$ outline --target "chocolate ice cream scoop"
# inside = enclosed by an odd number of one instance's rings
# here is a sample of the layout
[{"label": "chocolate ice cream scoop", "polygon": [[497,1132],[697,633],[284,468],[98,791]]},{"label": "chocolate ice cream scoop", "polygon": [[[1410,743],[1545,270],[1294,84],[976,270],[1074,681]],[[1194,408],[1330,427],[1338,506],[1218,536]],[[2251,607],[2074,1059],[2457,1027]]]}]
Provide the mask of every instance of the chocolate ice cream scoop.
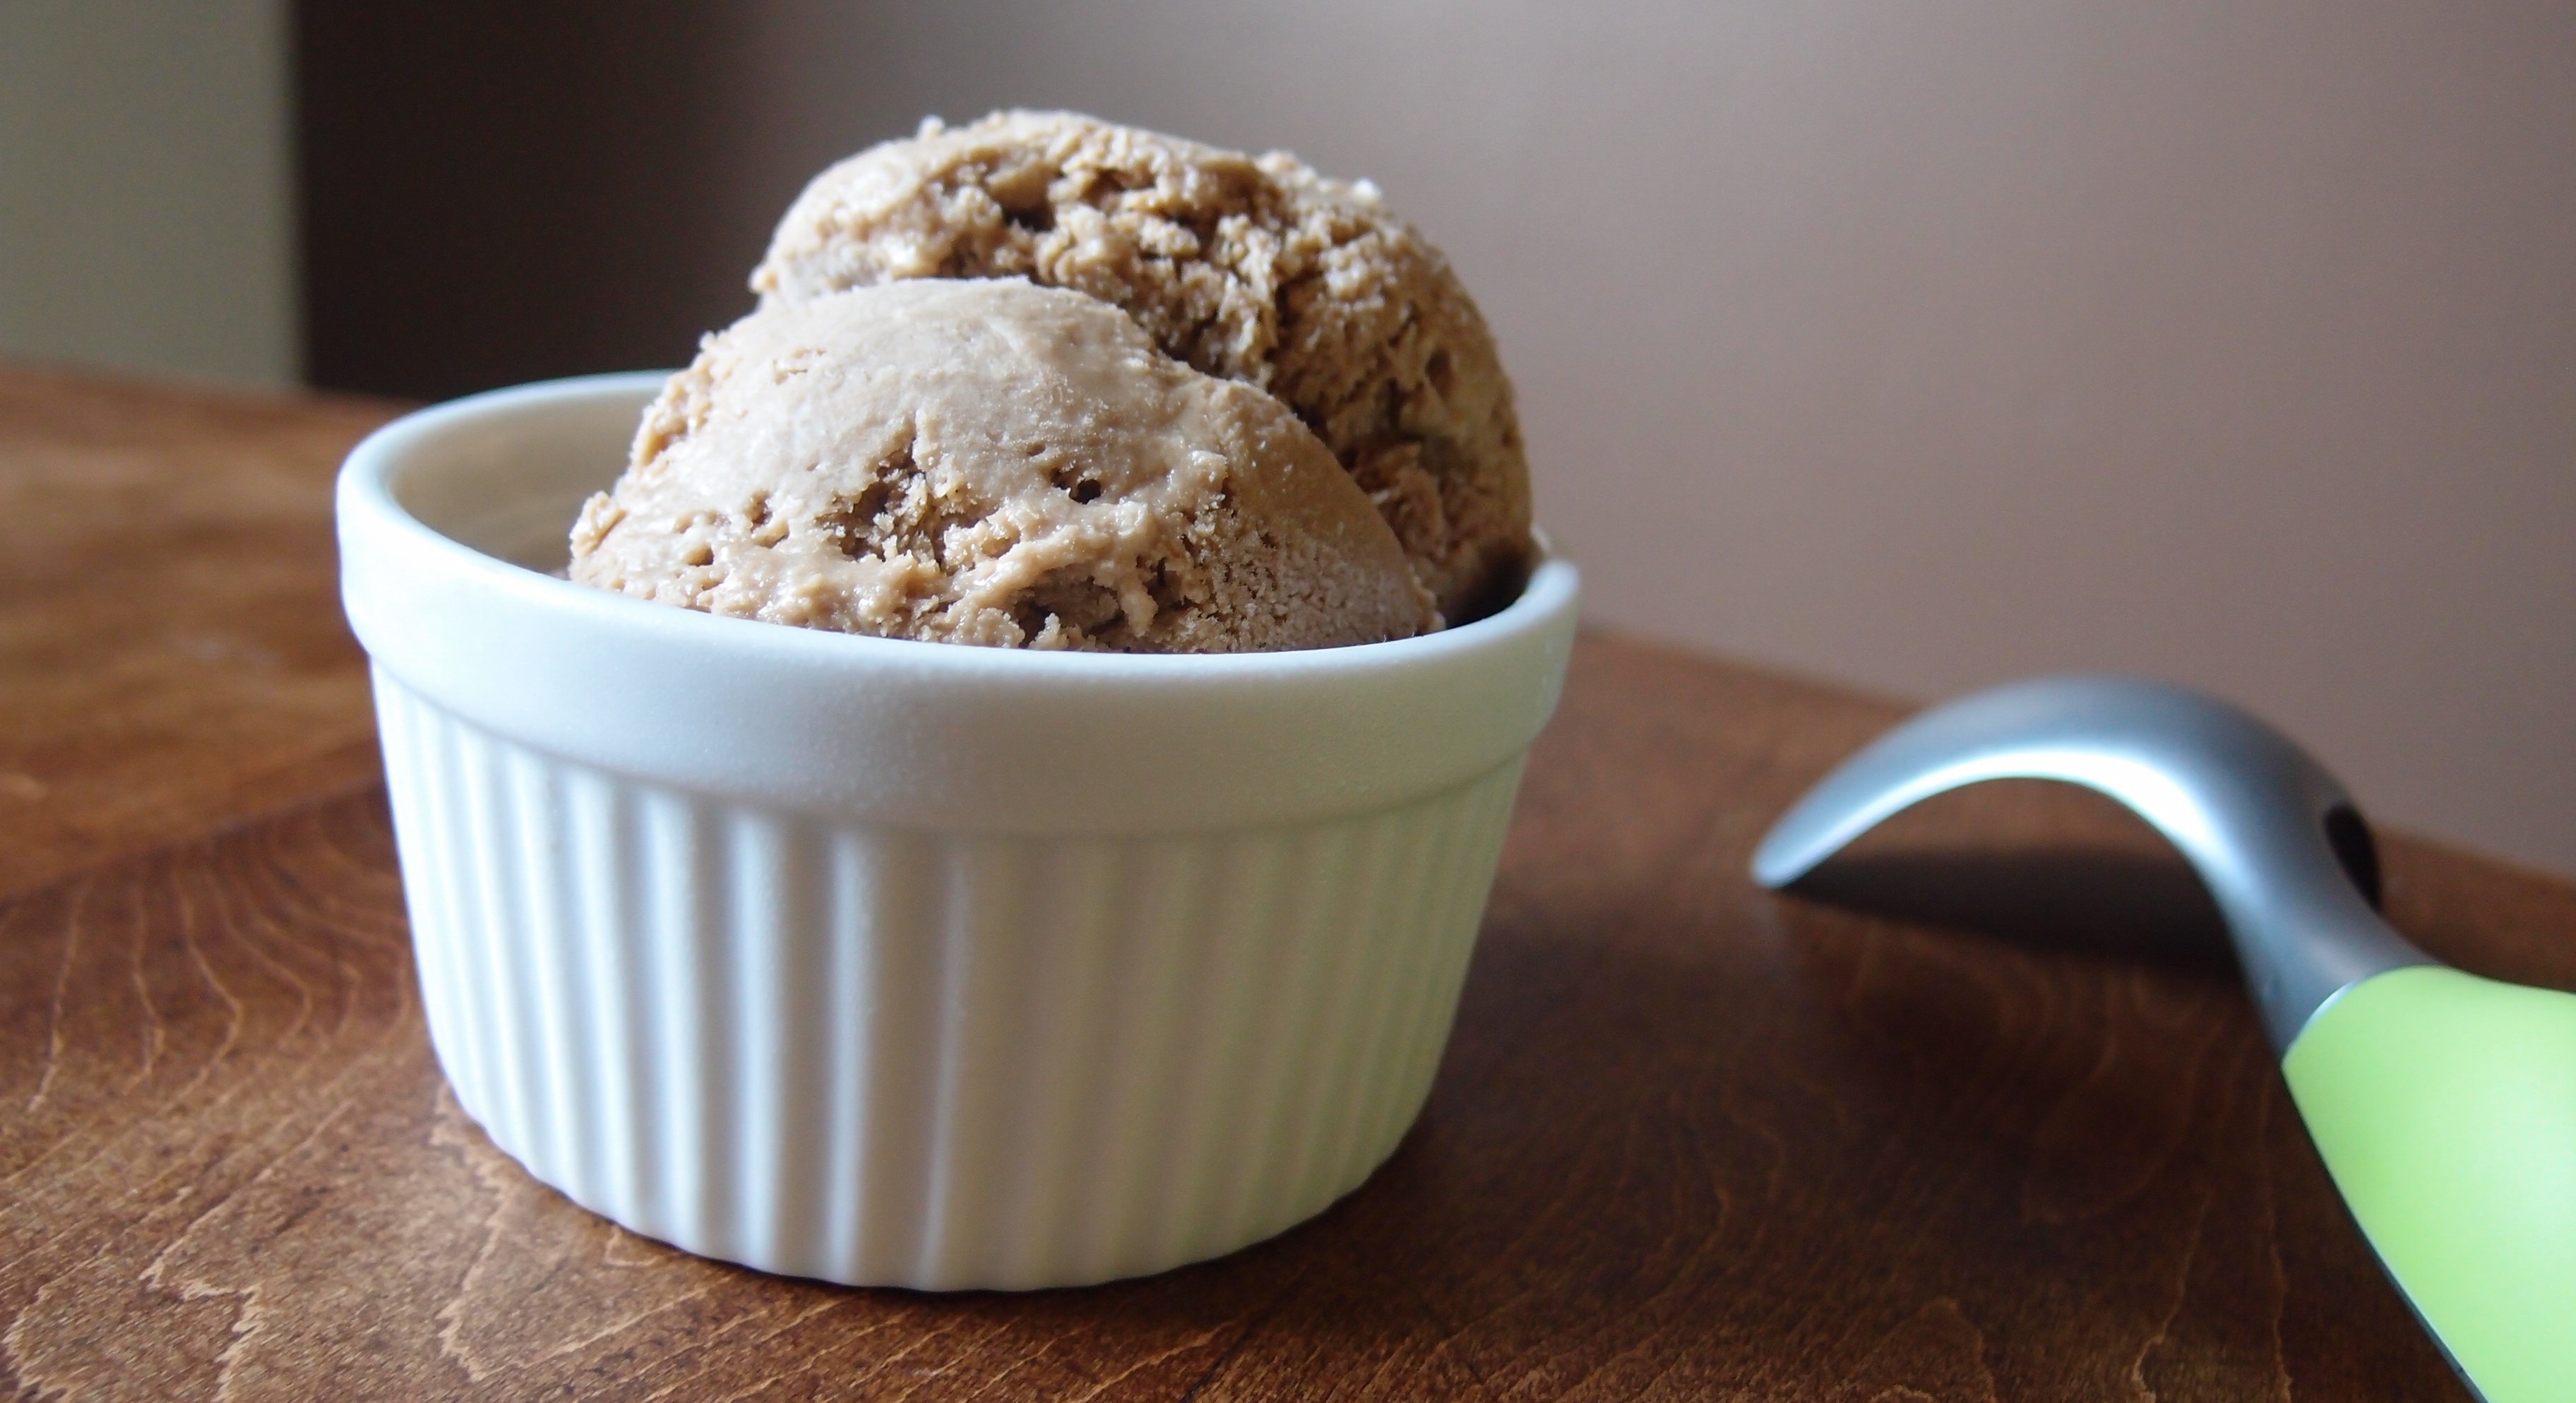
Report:
[{"label": "chocolate ice cream scoop", "polygon": [[916,138],[880,144],[818,175],[787,213],[751,283],[772,308],[846,289],[910,279],[1012,277],[1078,290],[1124,309],[1169,354],[1204,372],[1268,390],[1313,429],[1376,506],[1451,625],[1470,621],[1509,601],[1532,560],[1530,484],[1511,391],[1485,321],[1439,251],[1384,209],[1373,185],[1329,180],[1284,152],[1255,157],[1068,113],[1003,112],[957,130],[928,122]]},{"label": "chocolate ice cream scoop", "polygon": [[1223,652],[1308,648],[1405,638],[1440,624],[1395,535],[1321,442],[1272,396],[1172,361],[1127,315],[1077,292],[993,281],[912,281],[771,304],[712,338],[644,415],[625,476],[586,504],[572,531],[573,580],[709,612],[874,635],[1001,646],[1149,652]]}]

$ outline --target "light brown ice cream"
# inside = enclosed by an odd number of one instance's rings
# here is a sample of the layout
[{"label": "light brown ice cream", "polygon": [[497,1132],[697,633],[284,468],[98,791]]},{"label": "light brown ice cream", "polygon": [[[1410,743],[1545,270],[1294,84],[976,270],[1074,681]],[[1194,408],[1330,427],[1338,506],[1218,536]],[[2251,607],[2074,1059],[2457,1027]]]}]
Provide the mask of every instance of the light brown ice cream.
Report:
[{"label": "light brown ice cream", "polygon": [[789,209],[751,282],[770,308],[844,289],[908,279],[1010,277],[1075,289],[1124,309],[1175,359],[1275,394],[1317,433],[1381,512],[1451,624],[1466,622],[1506,603],[1530,565],[1530,489],[1513,399],[1489,330],[1442,255],[1384,209],[1373,186],[1328,180],[1284,152],[1255,158],[1071,114],[1005,112],[953,131],[927,122],[918,138],[881,144],[824,171]]},{"label": "light brown ice cream", "polygon": [[626,474],[586,504],[571,533],[574,580],[715,613],[884,636],[992,645],[1153,652],[1220,652],[1320,647],[1408,637],[1439,624],[1393,533],[1319,440],[1272,396],[1170,360],[1128,316],[1088,296],[1011,281],[913,281],[766,306],[713,338],[645,413]]}]

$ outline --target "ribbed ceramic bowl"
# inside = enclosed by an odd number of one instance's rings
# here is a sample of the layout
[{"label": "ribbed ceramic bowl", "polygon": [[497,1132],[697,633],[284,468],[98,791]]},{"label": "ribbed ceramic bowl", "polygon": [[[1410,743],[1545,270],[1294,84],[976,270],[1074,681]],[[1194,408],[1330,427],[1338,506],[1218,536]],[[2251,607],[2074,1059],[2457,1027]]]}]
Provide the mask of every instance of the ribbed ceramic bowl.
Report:
[{"label": "ribbed ceramic bowl", "polygon": [[858,1284],[1028,1288],[1138,1275],[1221,1254],[1291,1227],[1358,1185],[1394,1148],[1424,1100],[1448,1031],[1528,745],[1554,707],[1575,624],[1575,572],[1552,561],[1501,615],[1424,639],[1331,650],[1225,657],[1051,654],[872,639],[720,618],[632,600],[553,578],[577,504],[614,478],[655,374],[537,384],[440,406],[397,420],[354,450],[337,485],[345,609],[370,655],[400,855],[431,1039],[462,1107],[536,1177],[640,1234],[767,1270]]}]

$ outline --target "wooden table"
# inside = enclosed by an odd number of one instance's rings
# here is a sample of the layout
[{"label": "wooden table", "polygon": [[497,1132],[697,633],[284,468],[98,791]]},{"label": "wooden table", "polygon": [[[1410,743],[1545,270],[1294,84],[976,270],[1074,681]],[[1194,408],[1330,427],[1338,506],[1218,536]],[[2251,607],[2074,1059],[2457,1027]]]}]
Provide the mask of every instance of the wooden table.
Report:
[{"label": "wooden table", "polygon": [[[2235,984],[2206,900],[2171,857],[2105,804],[2044,786],[1993,787],[1919,809],[1790,899],[1748,885],[1748,846],[1799,789],[1901,708],[1628,640],[1589,638],[1530,772],[1452,1047],[1422,1123],[1374,1180],[1314,1223],[1221,1262],[1109,1288],[1019,1296],[850,1291],[714,1265],[624,1234],[530,1181],[457,1111],[423,1035],[360,658],[336,608],[327,488],[337,458],[387,407],[226,397],[0,369],[0,1219],[0,1352],[14,1396],[84,1398],[662,1397],[1149,1398],[2413,1399],[2465,1397],[2374,1265],[2323,1176]],[[2412,841],[2387,844],[2393,917],[2430,949],[2483,972],[2576,987],[2576,888]]]}]

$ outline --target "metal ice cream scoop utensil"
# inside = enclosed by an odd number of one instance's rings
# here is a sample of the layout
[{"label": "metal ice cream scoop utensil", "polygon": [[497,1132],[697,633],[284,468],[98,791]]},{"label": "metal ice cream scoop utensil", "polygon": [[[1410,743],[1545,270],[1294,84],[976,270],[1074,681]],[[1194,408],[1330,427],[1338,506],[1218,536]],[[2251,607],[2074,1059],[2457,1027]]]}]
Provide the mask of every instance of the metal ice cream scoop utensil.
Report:
[{"label": "metal ice cream scoop utensil", "polygon": [[1992,778],[2040,778],[2081,784],[2125,804],[2172,842],[2198,872],[2224,918],[2292,1095],[2331,1175],[2384,1266],[2466,1381],[2489,1403],[2532,1403],[2576,1397],[2576,996],[2484,979],[2441,964],[2400,937],[2377,913],[2378,865],[2368,830],[2342,785],[2287,739],[2244,711],[2182,689],[2123,679],[2070,676],[2009,684],[1936,707],[1893,730],[1839,766],[1780,819],[1754,854],[1753,877],[1768,888],[1789,885],[1877,823],[1931,795]]}]

